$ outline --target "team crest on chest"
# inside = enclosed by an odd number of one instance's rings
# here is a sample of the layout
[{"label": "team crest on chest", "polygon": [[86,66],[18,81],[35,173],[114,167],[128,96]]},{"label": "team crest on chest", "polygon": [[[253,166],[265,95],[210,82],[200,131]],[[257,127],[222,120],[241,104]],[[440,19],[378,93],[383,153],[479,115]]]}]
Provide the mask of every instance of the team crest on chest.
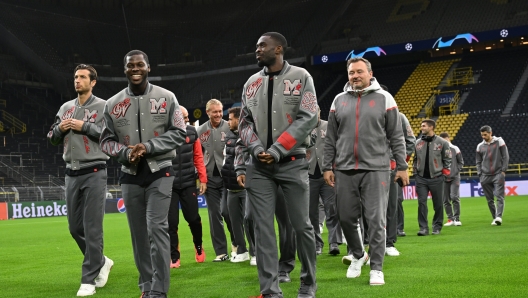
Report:
[{"label": "team crest on chest", "polygon": [[85,109],[84,114],[83,121],[86,122],[95,123],[97,116],[97,110],[90,111],[89,109]]},{"label": "team crest on chest", "polygon": [[326,137],[326,130],[321,129],[320,132],[320,136],[322,139]]},{"label": "team crest on chest", "polygon": [[151,98],[150,101],[151,107],[151,111],[150,109],[151,114],[165,114],[167,113],[166,109],[167,103],[165,98],[161,98],[158,100]]},{"label": "team crest on chest", "polygon": [[437,151],[443,150],[442,149],[442,144],[434,144],[434,149],[432,150]]},{"label": "team crest on chest", "polygon": [[75,106],[73,106],[65,112],[62,116],[61,118],[62,120],[71,119],[73,116],[75,108]]},{"label": "team crest on chest", "polygon": [[421,150],[424,144],[424,143],[425,142],[421,141],[417,143],[416,146],[416,150]]},{"label": "team crest on chest", "polygon": [[221,141],[224,142],[226,137],[226,133],[225,132],[221,132]]},{"label": "team crest on chest", "polygon": [[283,81],[284,85],[284,89],[283,94],[285,95],[289,95],[300,96],[301,92],[302,86],[300,79],[297,79],[292,82],[291,81],[291,80],[286,79]]},{"label": "team crest on chest", "polygon": [[131,98],[126,98],[122,101],[117,103],[112,109],[111,114],[115,116],[116,120],[117,119],[126,115],[127,111],[131,104],[130,99]]},{"label": "team crest on chest", "polygon": [[252,98],[255,97],[256,94],[258,90],[262,85],[263,80],[262,78],[258,78],[257,80],[249,84],[247,88],[246,89],[246,98],[247,100]]}]

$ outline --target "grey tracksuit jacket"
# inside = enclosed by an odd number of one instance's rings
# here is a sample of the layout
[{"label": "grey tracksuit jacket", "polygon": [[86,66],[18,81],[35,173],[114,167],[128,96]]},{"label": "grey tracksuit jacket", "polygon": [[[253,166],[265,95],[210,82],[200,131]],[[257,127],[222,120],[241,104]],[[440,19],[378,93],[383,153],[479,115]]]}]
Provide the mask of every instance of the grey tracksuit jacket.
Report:
[{"label": "grey tracksuit jacket", "polygon": [[461,171],[464,164],[464,162],[462,154],[459,148],[451,143],[449,143],[450,149],[451,151],[452,161],[450,169],[450,174],[448,177],[450,181],[454,178],[459,177]]},{"label": "grey tracksuit jacket", "polygon": [[127,155],[132,151],[126,146],[141,143],[145,145],[146,151],[145,157],[151,172],[156,172],[165,167],[172,166],[172,160],[176,155],[175,149],[185,142],[186,132],[186,125],[183,119],[177,99],[173,93],[163,88],[149,83],[143,95],[137,96],[127,87],[107,101],[104,110],[104,118],[105,124],[100,141],[102,151],[122,164],[121,171],[133,175],[137,175],[137,166],[130,163]]},{"label": "grey tracksuit jacket", "polygon": [[324,149],[323,171],[338,170],[371,170],[375,171],[390,170],[389,150],[387,148],[388,141],[396,163],[397,170],[406,170],[408,166],[405,160],[405,147],[401,121],[396,103],[390,93],[381,89],[379,83],[373,78],[370,86],[360,91],[353,90],[348,82],[345,86],[343,92],[337,95],[331,105]]},{"label": "grey tracksuit jacket", "polygon": [[[406,162],[410,159],[410,158],[415,149],[416,142],[416,138],[413,133],[412,128],[407,118],[404,114],[400,112],[399,114],[402,125],[402,129],[405,141]],[[391,150],[390,154],[391,162],[395,162],[394,158]]]},{"label": "grey tracksuit jacket", "polygon": [[[98,164],[104,164],[109,157],[100,150],[99,143],[99,138],[101,134],[103,122],[103,111],[105,104],[104,100],[92,95],[85,103],[84,105],[80,105],[78,98],[69,101],[63,104],[58,112],[47,136],[50,141],[54,146],[63,143],[64,149],[63,159],[66,163],[66,167],[73,170],[77,170],[89,167]],[[71,118],[84,121],[81,132],[69,130],[64,133],[60,131],[59,126],[62,121]]]},{"label": "grey tracksuit jacket", "polygon": [[230,131],[229,125],[226,121],[222,119],[220,124],[217,128],[213,128],[210,121],[208,121],[198,127],[197,130],[202,146],[205,150],[204,154],[204,161],[206,168],[207,175],[209,178],[213,176],[215,165],[217,168],[219,173],[221,173],[224,157],[223,151],[225,146],[226,136]]},{"label": "grey tracksuit jacket", "polygon": [[504,141],[501,137],[497,137],[493,136],[490,144],[485,141],[478,144],[477,148],[476,157],[476,163],[477,171],[478,175],[494,175],[500,172],[506,172],[509,162],[509,156],[507,147]]},{"label": "grey tracksuit jacket", "polygon": [[285,61],[283,68],[273,81],[274,94],[271,108],[272,136],[273,142],[267,151],[268,125],[268,89],[269,79],[266,68],[250,77],[244,86],[242,97],[242,108],[240,117],[239,130],[241,140],[248,150],[249,154],[256,158],[258,154],[265,151],[273,156],[276,161],[290,155],[305,154],[310,133],[317,123],[317,100],[313,80],[311,76],[305,69],[290,65]]},{"label": "grey tracksuit jacket", "polygon": [[308,148],[306,152],[307,158],[309,165],[309,174],[314,176],[316,164],[318,164],[322,175],[323,163],[323,159],[324,145],[325,141],[328,122],[321,119],[319,125],[313,129],[311,134],[315,139],[315,143],[313,147]]},{"label": "grey tracksuit jacket", "polygon": [[[449,146],[449,142],[435,135],[429,146],[429,169],[431,178],[443,175],[447,177],[450,175],[451,159],[451,151]],[[423,177],[424,173],[425,165],[424,161],[426,157],[426,151],[428,147],[426,141],[419,139],[416,144],[413,168],[413,173]]]}]

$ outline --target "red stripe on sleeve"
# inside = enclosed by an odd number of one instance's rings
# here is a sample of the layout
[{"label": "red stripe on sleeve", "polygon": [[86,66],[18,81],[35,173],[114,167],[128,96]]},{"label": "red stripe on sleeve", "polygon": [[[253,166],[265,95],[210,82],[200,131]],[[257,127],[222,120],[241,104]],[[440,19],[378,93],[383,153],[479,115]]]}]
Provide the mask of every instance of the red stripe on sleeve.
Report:
[{"label": "red stripe on sleeve", "polygon": [[291,150],[295,145],[297,141],[287,132],[285,130],[285,132],[281,134],[281,136],[276,140],[287,150]]}]

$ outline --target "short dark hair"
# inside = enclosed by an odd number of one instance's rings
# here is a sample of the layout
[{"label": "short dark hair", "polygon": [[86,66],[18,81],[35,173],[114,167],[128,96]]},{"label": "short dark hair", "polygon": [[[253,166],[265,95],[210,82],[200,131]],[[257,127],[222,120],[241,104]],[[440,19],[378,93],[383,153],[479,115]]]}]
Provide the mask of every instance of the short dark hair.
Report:
[{"label": "short dark hair", "polygon": [[449,138],[449,134],[447,132],[444,132],[440,133],[439,137],[440,135],[440,137],[446,139],[444,138]]},{"label": "short dark hair", "polygon": [[233,114],[234,117],[238,119],[240,117],[240,113],[241,109],[240,107],[233,107],[228,109],[228,114]]},{"label": "short dark hair", "polygon": [[361,61],[365,63],[368,71],[371,72],[372,72],[372,67],[370,62],[366,59],[362,57],[357,57],[353,58],[350,58],[347,62],[347,71],[350,65],[350,64],[359,62]]},{"label": "short dark hair", "polygon": [[97,74],[96,70],[90,65],[86,64],[79,64],[74,70],[74,76],[76,72],[76,71],[80,69],[85,69],[89,71],[90,73],[89,77],[91,82],[92,81],[97,80],[98,77]]},{"label": "short dark hair", "polygon": [[425,119],[420,123],[424,123],[424,122],[428,124],[428,126],[432,126],[433,127],[433,131],[434,130],[436,126],[436,122],[434,120],[430,119]]},{"label": "short dark hair", "polygon": [[492,128],[490,126],[486,125],[484,126],[483,126],[480,128],[480,132],[486,132],[490,133],[492,132]]},{"label": "short dark hair", "polygon": [[149,60],[147,54],[140,50],[132,50],[125,55],[123,61],[125,67],[127,63],[126,62],[127,57],[130,57],[134,55],[142,55],[144,58],[148,66],[149,64],[150,66]]},{"label": "short dark hair", "polygon": [[283,55],[288,45],[287,42],[286,38],[281,34],[277,32],[268,32],[261,35],[264,36],[268,36],[272,39],[276,41],[278,44],[282,46],[283,50],[282,54],[283,52]]}]

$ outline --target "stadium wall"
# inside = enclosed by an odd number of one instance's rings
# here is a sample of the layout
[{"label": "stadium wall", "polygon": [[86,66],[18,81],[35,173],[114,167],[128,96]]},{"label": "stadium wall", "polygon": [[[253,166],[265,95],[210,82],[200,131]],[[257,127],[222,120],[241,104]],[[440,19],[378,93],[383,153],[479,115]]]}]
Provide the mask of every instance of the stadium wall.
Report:
[{"label": "stadium wall", "polygon": [[[528,195],[528,180],[517,180],[515,181],[506,181],[505,190],[505,196],[513,196]],[[460,189],[460,198],[473,197],[483,197],[484,195],[483,190],[479,182],[473,182],[465,183],[461,182]],[[403,194],[404,200],[413,200],[417,199],[415,185],[410,185],[403,188]]]}]

